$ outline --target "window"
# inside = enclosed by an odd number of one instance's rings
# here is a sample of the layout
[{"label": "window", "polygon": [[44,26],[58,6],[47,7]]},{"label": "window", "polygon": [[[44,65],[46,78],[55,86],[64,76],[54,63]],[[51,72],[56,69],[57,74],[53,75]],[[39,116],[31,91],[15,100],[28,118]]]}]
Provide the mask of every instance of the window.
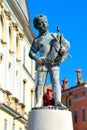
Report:
[{"label": "window", "polygon": [[74,95],[74,99],[77,99],[78,98],[78,94],[77,93]]},{"label": "window", "polygon": [[4,130],[7,130],[7,119],[4,119]]},{"label": "window", "polygon": [[74,112],[74,123],[77,124],[78,120],[78,111],[76,109]]},{"label": "window", "polygon": [[82,122],[85,122],[86,120],[86,108],[82,108]]},{"label": "window", "polygon": [[82,96],[86,96],[86,92],[85,89],[82,93]]},{"label": "window", "polygon": [[71,106],[72,104],[72,99],[69,99],[68,101],[68,105]]}]

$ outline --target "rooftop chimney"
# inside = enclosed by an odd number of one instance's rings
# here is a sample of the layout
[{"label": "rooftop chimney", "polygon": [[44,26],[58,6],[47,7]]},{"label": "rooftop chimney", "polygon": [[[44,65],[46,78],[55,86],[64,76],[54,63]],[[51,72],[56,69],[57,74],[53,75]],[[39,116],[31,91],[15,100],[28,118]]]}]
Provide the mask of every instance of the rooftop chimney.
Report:
[{"label": "rooftop chimney", "polygon": [[61,81],[63,82],[62,89],[63,90],[67,89],[68,87],[68,80],[69,79],[65,78]]},{"label": "rooftop chimney", "polygon": [[77,85],[80,85],[82,82],[82,70],[81,69],[77,69],[76,71],[77,75]]}]

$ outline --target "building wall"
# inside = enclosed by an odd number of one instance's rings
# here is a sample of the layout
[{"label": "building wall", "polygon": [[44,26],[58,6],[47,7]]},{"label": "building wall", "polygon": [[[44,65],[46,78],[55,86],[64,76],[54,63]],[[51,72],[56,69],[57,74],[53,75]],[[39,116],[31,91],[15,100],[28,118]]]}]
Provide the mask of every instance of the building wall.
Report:
[{"label": "building wall", "polygon": [[[86,88],[82,88],[82,89],[79,90],[81,91],[76,91],[74,94],[73,107],[73,116],[74,118],[75,110],[78,112],[77,118],[77,122],[74,121],[74,129],[77,130],[77,129],[80,130],[87,129],[87,90]],[[84,121],[82,118],[82,114],[83,116],[82,111],[84,108],[85,110],[85,116],[84,119],[85,117]],[[83,95],[83,91],[84,93],[85,91],[86,95]],[[74,96],[77,95],[76,97]]]},{"label": "building wall", "polygon": [[[25,128],[28,117],[28,113],[34,105],[34,94],[35,80],[35,76],[34,67],[35,69],[34,61],[31,60],[28,55],[31,44],[32,41],[34,36],[28,24],[29,24],[27,20],[29,19],[25,19],[25,16],[22,16],[21,12],[19,7],[17,10],[16,1],[9,1],[11,0],[3,1],[1,0],[0,3],[0,105],[0,124],[1,130],[4,130],[4,119],[7,119],[5,120],[7,123],[7,130],[12,130],[12,126],[13,120],[15,117],[22,116],[22,119],[20,120],[19,118],[14,121],[15,123],[15,129],[25,130],[27,128]],[[16,16],[17,12],[18,14],[20,13],[19,17]],[[13,113],[14,114],[9,114],[9,113]],[[22,120],[23,118],[24,120],[23,122]],[[3,120],[2,118],[3,116]]]},{"label": "building wall", "polygon": [[[7,130],[14,130],[11,128],[15,127],[15,130],[20,130],[20,128],[23,130],[25,130],[25,125],[24,127],[23,123],[19,122],[21,121],[14,120],[14,118],[7,113],[5,113],[5,112],[0,110],[0,116],[3,118],[0,118],[0,130],[3,130],[7,128]],[[6,123],[5,124],[5,122],[6,122]]]},{"label": "building wall", "polygon": [[68,107],[68,108],[72,113],[73,126],[74,130],[87,130],[87,83],[81,83],[81,84],[71,88],[67,89],[62,92],[62,103]]}]

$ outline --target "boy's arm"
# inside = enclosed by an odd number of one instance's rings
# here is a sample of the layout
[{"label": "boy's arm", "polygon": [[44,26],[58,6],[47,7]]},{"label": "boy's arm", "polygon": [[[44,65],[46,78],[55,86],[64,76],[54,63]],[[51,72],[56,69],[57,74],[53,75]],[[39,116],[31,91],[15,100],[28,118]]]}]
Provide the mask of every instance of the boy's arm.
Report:
[{"label": "boy's arm", "polygon": [[29,57],[34,60],[38,63],[41,64],[42,62],[40,58],[36,56],[37,50],[38,52],[37,43],[34,41],[36,40],[34,40],[30,49],[29,53]]}]

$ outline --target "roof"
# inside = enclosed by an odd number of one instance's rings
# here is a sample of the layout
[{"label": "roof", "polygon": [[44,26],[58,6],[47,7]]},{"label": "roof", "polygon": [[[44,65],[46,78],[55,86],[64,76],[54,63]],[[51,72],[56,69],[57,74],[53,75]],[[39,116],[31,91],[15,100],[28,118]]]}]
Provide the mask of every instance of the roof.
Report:
[{"label": "roof", "polygon": [[28,10],[29,12],[27,4],[27,0],[15,0],[15,2],[16,2],[18,6],[21,10],[26,18],[27,18],[28,21],[30,21],[29,13]]},{"label": "roof", "polygon": [[66,89],[62,91],[62,94],[66,94],[74,91],[82,88],[83,87],[87,88],[85,87],[87,87],[87,82],[83,82],[83,83],[79,85],[73,86],[70,88]]}]

